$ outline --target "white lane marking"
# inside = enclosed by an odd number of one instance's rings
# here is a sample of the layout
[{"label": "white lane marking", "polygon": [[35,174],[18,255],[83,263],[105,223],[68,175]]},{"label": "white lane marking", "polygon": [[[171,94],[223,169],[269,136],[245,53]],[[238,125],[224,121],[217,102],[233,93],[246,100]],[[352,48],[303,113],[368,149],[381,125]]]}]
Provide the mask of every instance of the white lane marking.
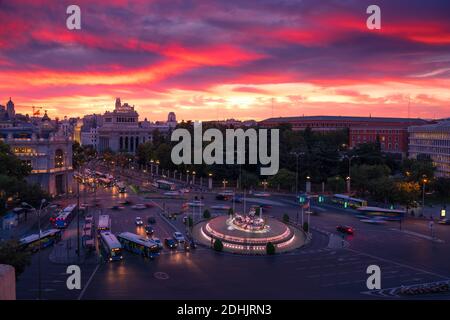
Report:
[{"label": "white lane marking", "polygon": [[435,276],[446,280],[450,280],[450,277],[439,274],[433,272],[418,268],[391,260],[389,259],[383,258],[366,253],[353,249],[347,248],[345,250],[364,255],[373,259],[375,259],[394,264],[403,267],[419,272]]},{"label": "white lane marking", "polygon": [[100,264],[98,264],[92,273],[90,277],[84,287],[82,291],[78,297],[77,300],[81,300],[86,290],[90,284],[95,274],[99,268],[100,266]]}]

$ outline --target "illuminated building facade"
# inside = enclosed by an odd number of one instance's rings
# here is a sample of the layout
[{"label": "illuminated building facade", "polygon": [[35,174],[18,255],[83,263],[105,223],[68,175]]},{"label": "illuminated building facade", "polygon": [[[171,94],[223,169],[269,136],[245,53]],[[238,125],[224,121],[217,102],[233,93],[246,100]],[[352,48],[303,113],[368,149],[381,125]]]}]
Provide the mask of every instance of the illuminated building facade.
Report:
[{"label": "illuminated building facade", "polygon": [[450,178],[450,121],[443,121],[436,124],[423,126],[414,126],[409,128],[409,158],[416,158],[421,155],[429,157],[433,162],[437,168],[436,173],[436,177],[445,177]]}]

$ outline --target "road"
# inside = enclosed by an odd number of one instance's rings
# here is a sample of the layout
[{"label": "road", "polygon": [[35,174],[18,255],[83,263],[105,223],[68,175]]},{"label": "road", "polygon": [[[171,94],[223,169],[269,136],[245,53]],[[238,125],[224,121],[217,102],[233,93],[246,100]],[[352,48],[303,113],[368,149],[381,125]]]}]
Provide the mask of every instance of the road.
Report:
[{"label": "road", "polygon": [[[387,290],[368,292],[366,281],[368,276],[366,270],[369,265],[378,265],[381,269],[382,289],[447,280],[450,276],[450,262],[445,255],[449,248],[450,238],[447,226],[436,226],[436,233],[441,242],[434,242],[426,238],[428,225],[425,221],[409,220],[404,223],[400,232],[398,222],[385,225],[374,225],[364,224],[347,212],[333,207],[319,209],[319,215],[309,217],[313,231],[313,239],[307,246],[292,252],[275,256],[244,256],[213,252],[210,248],[200,247],[190,252],[164,249],[160,257],[151,260],[129,253],[124,253],[124,261],[115,263],[97,263],[99,259],[91,258],[81,265],[83,290],[68,290],[65,286],[65,265],[55,265],[48,261],[49,249],[43,250],[43,298],[48,299],[347,299],[397,299],[401,298]],[[135,218],[139,216],[146,220],[149,215],[156,217],[155,235],[162,240],[172,234],[175,229],[185,232],[181,217],[169,223],[159,215],[164,207],[168,212],[179,212],[183,201],[174,199],[162,199],[151,193],[152,200],[130,192],[124,196],[107,189],[98,191],[96,196],[103,212],[112,216],[112,230],[115,234],[126,230],[146,236],[143,227],[135,227]],[[36,261],[34,256],[32,264],[21,277],[18,283],[18,299],[35,299],[37,294]],[[297,209],[291,198],[283,196],[272,196],[267,199],[273,206],[264,213],[276,217],[288,214],[292,221],[296,219]],[[335,227],[340,224],[351,225],[356,229],[355,236],[345,238],[348,244],[345,248],[330,246],[329,234],[335,234]],[[116,211],[109,208],[125,198],[134,203],[153,203],[155,207],[137,211],[128,206]],[[214,200],[216,195],[205,193],[197,196],[203,196],[206,207],[227,202]],[[249,196],[245,208],[262,201],[257,198]],[[237,211],[243,211],[244,203],[235,204]],[[448,299],[447,295],[427,297]],[[93,195],[89,193],[87,202],[91,201]],[[128,182],[139,183],[131,177]],[[190,194],[187,199],[192,199],[196,195]]]}]

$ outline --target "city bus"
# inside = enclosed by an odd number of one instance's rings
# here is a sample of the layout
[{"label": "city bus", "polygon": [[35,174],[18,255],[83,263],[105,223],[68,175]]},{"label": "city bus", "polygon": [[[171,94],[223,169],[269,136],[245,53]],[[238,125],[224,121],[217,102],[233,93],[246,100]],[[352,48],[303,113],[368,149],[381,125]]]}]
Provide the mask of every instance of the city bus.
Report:
[{"label": "city bus", "polygon": [[111,220],[109,215],[100,215],[99,218],[97,227],[97,231],[100,235],[101,232],[109,232],[111,227]]},{"label": "city bus", "polygon": [[349,207],[352,208],[356,208],[363,207],[367,206],[367,201],[363,199],[359,199],[351,197],[346,195],[338,194],[334,194],[332,198],[332,202],[336,204],[338,204],[344,207],[345,208]]},{"label": "city bus", "polygon": [[122,252],[122,246],[121,244],[118,240],[115,235],[110,232],[101,232],[100,235],[100,240],[101,248],[106,258],[110,261],[116,261],[121,260],[123,259]]},{"label": "city bus", "polygon": [[362,215],[369,217],[381,217],[385,219],[383,220],[390,220],[397,221],[403,218],[405,214],[405,210],[388,209],[386,208],[373,207],[363,206],[365,207],[361,207],[357,208],[358,212]]},{"label": "city bus", "polygon": [[174,191],[176,190],[176,184],[165,180],[156,180],[157,188],[165,190]]},{"label": "city bus", "polygon": [[67,206],[58,216],[55,221],[55,226],[58,228],[67,228],[70,223],[75,215],[75,214],[77,210],[77,206],[76,204],[72,204],[72,205]]},{"label": "city bus", "polygon": [[123,232],[118,235],[118,241],[122,244],[123,248],[129,251],[134,253],[139,254],[143,257],[153,258],[159,255],[160,249],[157,243],[151,239],[147,239],[139,235],[133,233],[127,232]]},{"label": "city bus", "polygon": [[58,242],[61,238],[61,230],[57,229],[50,229],[45,231],[41,232],[40,241],[39,240],[39,234],[33,234],[23,238],[19,240],[20,245],[23,250],[28,249],[32,251],[32,252],[36,252],[39,247],[39,243],[41,248],[45,248],[54,244]]}]

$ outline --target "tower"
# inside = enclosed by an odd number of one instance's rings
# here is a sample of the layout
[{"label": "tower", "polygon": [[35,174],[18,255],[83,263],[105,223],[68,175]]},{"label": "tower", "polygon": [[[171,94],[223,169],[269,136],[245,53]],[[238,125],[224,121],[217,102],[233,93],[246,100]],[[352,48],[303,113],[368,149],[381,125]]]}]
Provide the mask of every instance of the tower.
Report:
[{"label": "tower", "polygon": [[11,96],[7,104],[7,108],[6,111],[9,119],[11,119],[11,120],[15,118],[15,109],[14,104],[11,99]]},{"label": "tower", "polygon": [[121,108],[121,100],[120,98],[116,98],[115,107],[116,111],[117,110]]}]

